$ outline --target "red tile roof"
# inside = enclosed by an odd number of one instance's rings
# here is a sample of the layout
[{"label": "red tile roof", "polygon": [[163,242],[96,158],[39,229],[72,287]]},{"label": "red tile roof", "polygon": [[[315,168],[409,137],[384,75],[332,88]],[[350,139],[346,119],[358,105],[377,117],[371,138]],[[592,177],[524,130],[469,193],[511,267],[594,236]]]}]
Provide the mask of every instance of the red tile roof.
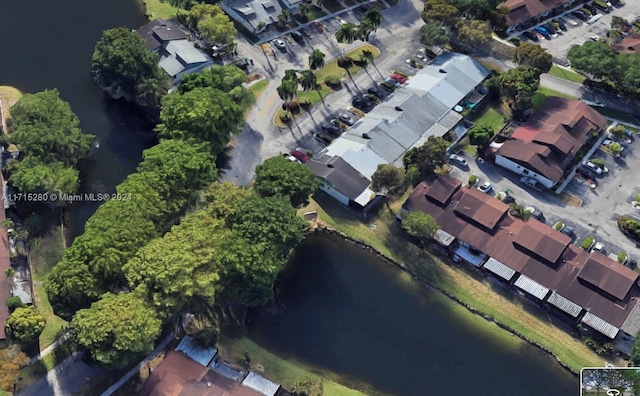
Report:
[{"label": "red tile roof", "polygon": [[515,244],[523,248],[529,253],[541,257],[551,264],[556,263],[570,242],[571,238],[538,221],[527,221],[514,240]]},{"label": "red tile roof", "polygon": [[508,210],[509,206],[500,201],[477,189],[476,188],[466,189],[464,194],[457,203],[454,208],[456,214],[466,219],[476,223],[484,227],[488,230],[492,230],[500,221]]},{"label": "red tile roof", "polygon": [[542,105],[529,119],[513,132],[510,138],[496,151],[496,155],[500,155],[530,169],[555,182],[560,181],[564,175],[571,167],[571,162],[580,148],[588,141],[591,131],[598,131],[605,127],[606,120],[601,114],[586,104],[580,101],[557,97],[548,97]]},{"label": "red tile roof", "polygon": [[432,182],[425,191],[425,196],[442,206],[446,205],[453,194],[458,191],[462,184],[461,181],[448,175],[442,175]]},{"label": "red tile roof", "polygon": [[608,293],[618,299],[623,300],[638,278],[638,273],[613,261],[604,255],[599,253],[594,253],[588,258],[578,276],[578,278]]}]

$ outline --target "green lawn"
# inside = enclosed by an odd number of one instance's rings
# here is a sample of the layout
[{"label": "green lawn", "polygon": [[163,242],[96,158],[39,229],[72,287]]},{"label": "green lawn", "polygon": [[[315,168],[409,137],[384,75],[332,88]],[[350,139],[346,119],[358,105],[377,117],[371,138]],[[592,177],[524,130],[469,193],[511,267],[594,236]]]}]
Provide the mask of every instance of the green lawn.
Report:
[{"label": "green lawn", "polygon": [[327,15],[323,10],[317,7],[311,5],[309,13],[307,17],[307,21],[309,22],[317,19]]},{"label": "green lawn", "polygon": [[578,98],[559,92],[549,89],[542,87],[540,87],[534,95],[533,98],[533,110],[537,110],[542,104],[547,97],[551,96],[560,97],[577,100]]},{"label": "green lawn", "polygon": [[[320,220],[350,236],[371,246],[403,266],[409,269],[421,279],[429,282],[436,287],[447,292],[476,309],[485,316],[512,329],[518,333],[554,352],[562,362],[569,366],[576,374],[582,367],[593,366],[601,366],[605,360],[617,359],[612,357],[606,358],[597,355],[582,342],[563,329],[567,327],[550,314],[531,306],[524,306],[521,301],[512,294],[495,290],[491,283],[481,277],[473,276],[462,269],[450,266],[436,257],[408,242],[395,226],[395,215],[385,208],[381,208],[377,214],[371,214],[366,223],[361,222],[348,210],[340,205],[323,193],[317,193],[308,207],[300,209],[300,213],[316,210]],[[391,202],[391,208],[397,213],[408,194]],[[369,224],[375,224],[376,228],[372,229]]]},{"label": "green lawn", "polygon": [[149,20],[153,20],[157,18],[168,19],[174,19],[179,11],[186,13],[187,11],[181,8],[172,6],[169,2],[161,0],[141,0],[144,4],[145,8],[145,14]]},{"label": "green lawn", "polygon": [[585,77],[573,71],[568,70],[559,67],[555,65],[553,65],[548,73],[554,76],[574,82],[582,84],[585,81]]},{"label": "green lawn", "polygon": [[52,267],[61,259],[63,250],[63,242],[60,227],[56,227],[43,237],[31,241],[30,257],[32,266],[35,301],[37,307],[47,320],[45,328],[43,332],[40,336],[39,342],[41,350],[52,344],[57,338],[60,332],[67,324],[67,322],[55,315],[42,283]]},{"label": "green lawn", "polygon": [[[348,70],[338,66],[338,57],[325,64],[323,68],[316,72],[318,82],[323,82],[325,77],[331,75],[341,78],[342,74]],[[380,54],[380,50],[374,46],[369,44],[365,44],[347,53],[344,55],[351,58],[354,60],[359,60],[364,50],[370,50],[372,53],[375,60]],[[348,72],[353,76],[363,68],[354,63],[349,67]]]},{"label": "green lawn", "polygon": [[477,125],[486,125],[491,127],[496,134],[503,127],[505,123],[504,118],[499,107],[498,103],[490,103],[475,117],[471,120]]},{"label": "green lawn", "polygon": [[[321,378],[317,370],[305,366],[300,362],[293,359],[284,359],[275,355],[258,345],[248,338],[244,337],[235,339],[223,338],[218,342],[219,351],[221,355],[237,363],[241,363],[244,359],[245,352],[248,352],[251,362],[251,368],[258,371],[263,368],[265,375],[271,379],[279,383],[287,389],[291,389],[292,385],[298,381],[306,378],[316,381]],[[363,393],[347,388],[322,376],[323,380],[324,395],[331,396],[363,396]]]},{"label": "green lawn", "polygon": [[250,88],[253,94],[256,99],[262,94],[267,87],[269,82],[267,78],[262,78],[261,80],[251,85]]}]

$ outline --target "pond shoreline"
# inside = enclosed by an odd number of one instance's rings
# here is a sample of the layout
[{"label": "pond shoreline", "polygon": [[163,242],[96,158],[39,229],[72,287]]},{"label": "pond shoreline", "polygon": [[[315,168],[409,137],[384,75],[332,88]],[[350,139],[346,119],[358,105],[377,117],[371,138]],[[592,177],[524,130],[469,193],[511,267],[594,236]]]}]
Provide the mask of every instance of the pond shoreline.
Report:
[{"label": "pond shoreline", "polygon": [[322,233],[337,236],[348,242],[355,244],[373,253],[377,256],[390,263],[409,274],[414,280],[424,286],[435,290],[462,306],[472,313],[481,316],[486,320],[493,323],[502,329],[508,331],[513,335],[530,345],[544,352],[555,359],[558,363],[562,367],[572,374],[577,377],[580,373],[575,371],[561,360],[554,352],[538,343],[531,340],[526,336],[495,319],[495,318],[480,311],[469,304],[464,302],[454,295],[445,290],[422,279],[414,272],[401,263],[394,260],[373,247],[362,241],[349,236],[339,230],[328,225],[320,220],[315,220],[314,224],[308,233]]}]

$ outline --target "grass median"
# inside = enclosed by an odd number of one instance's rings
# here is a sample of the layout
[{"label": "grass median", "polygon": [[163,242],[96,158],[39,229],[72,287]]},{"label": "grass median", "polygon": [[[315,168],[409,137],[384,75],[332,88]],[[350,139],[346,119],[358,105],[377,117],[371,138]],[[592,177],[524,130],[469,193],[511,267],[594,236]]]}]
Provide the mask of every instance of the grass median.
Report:
[{"label": "grass median", "polygon": [[[411,271],[424,280],[451,294],[461,301],[530,340],[552,351],[561,361],[575,372],[579,372],[582,367],[595,366],[602,366],[606,359],[590,349],[580,340],[568,333],[569,329],[553,316],[530,304],[524,304],[514,294],[497,290],[488,279],[477,274],[468,273],[462,269],[453,267],[407,241],[398,228],[394,226],[395,217],[388,209],[382,208],[365,223],[356,218],[351,211],[340,205],[323,193],[317,193],[308,207],[301,209],[301,213],[314,210],[318,212],[319,219],[349,236],[371,246]],[[391,207],[394,212],[399,212],[407,194],[391,203]]]},{"label": "grass median", "polygon": [[577,73],[571,70],[566,69],[553,65],[548,73],[551,75],[567,80],[581,84],[583,84],[586,78],[580,74]]}]

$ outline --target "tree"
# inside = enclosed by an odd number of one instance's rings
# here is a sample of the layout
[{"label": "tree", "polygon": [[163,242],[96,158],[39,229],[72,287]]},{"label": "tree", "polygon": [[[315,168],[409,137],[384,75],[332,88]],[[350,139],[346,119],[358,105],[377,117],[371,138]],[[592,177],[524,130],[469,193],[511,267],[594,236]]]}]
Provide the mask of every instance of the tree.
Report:
[{"label": "tree", "polygon": [[369,8],[371,9],[367,10],[362,20],[361,19],[361,23],[368,22],[374,31],[378,31],[377,30],[381,24],[383,17],[382,13],[378,9],[374,8]]},{"label": "tree", "polygon": [[301,3],[298,9],[299,14],[306,20],[308,19],[308,17],[310,10],[311,5],[308,3]]},{"label": "tree", "polygon": [[336,31],[335,36],[336,40],[341,43],[345,43],[350,44],[354,42],[358,37],[358,33],[355,24],[351,23],[346,23],[341,25],[340,29]]},{"label": "tree", "polygon": [[318,89],[317,79],[315,73],[310,70],[302,70],[301,73],[301,77],[299,81],[301,86],[304,91],[308,91]]},{"label": "tree", "polygon": [[309,67],[313,70],[319,69],[323,67],[324,66],[324,62],[325,54],[321,51],[317,49],[314,49],[312,53],[310,54],[309,59]]},{"label": "tree", "polygon": [[487,125],[477,125],[468,132],[470,141],[470,144],[479,146],[483,147],[487,146],[490,142],[493,136],[494,132],[493,128]]},{"label": "tree", "polygon": [[520,65],[535,67],[542,73],[547,73],[550,69],[553,63],[551,54],[550,54],[538,44],[534,44],[527,42],[525,42],[515,49],[515,62]]},{"label": "tree", "polygon": [[570,62],[573,68],[580,70],[591,75],[595,78],[601,78],[610,76],[615,69],[617,56],[605,42],[601,41],[588,41],[580,46],[572,46],[567,55]]},{"label": "tree", "polygon": [[316,177],[308,168],[297,163],[289,161],[282,156],[277,156],[266,160],[263,164],[256,166],[256,178],[254,186],[254,190],[261,196],[267,197],[279,195],[288,199],[295,208],[308,205],[308,197],[315,192],[318,187],[319,183]]},{"label": "tree", "polygon": [[297,86],[299,82],[298,77],[298,71],[293,69],[287,69],[283,78],[282,77],[282,82],[286,81],[290,81],[294,82]]},{"label": "tree", "polygon": [[481,45],[491,40],[492,30],[487,22],[479,20],[459,20],[456,24],[457,39],[464,44],[475,45]]},{"label": "tree", "polygon": [[372,176],[372,182],[371,189],[378,194],[386,196],[392,194],[402,192],[406,185],[405,180],[405,169],[396,167],[392,164],[380,164]]},{"label": "tree", "polygon": [[183,76],[182,80],[178,89],[183,94],[196,88],[214,88],[228,93],[235,88],[241,86],[247,79],[246,73],[241,69],[232,65],[214,65],[198,73],[193,73]]},{"label": "tree", "polygon": [[194,139],[198,141],[208,143],[211,147],[212,152],[216,154],[222,151],[234,135],[238,133],[239,127],[243,121],[242,109],[226,94],[219,90],[211,88],[198,88],[180,95],[176,92],[166,96],[163,101],[163,107],[160,117],[161,123],[156,128],[161,138],[178,139]]},{"label": "tree", "polygon": [[360,24],[356,26],[355,31],[356,39],[358,39],[362,41],[368,41],[369,39],[370,34],[375,30],[373,27],[372,23],[367,19],[363,19],[361,23]]},{"label": "tree", "polygon": [[31,360],[26,354],[21,351],[19,345],[9,345],[8,347],[0,349],[0,389],[9,392],[14,391],[13,387],[20,375],[20,369],[30,364]]},{"label": "tree", "polygon": [[[403,158],[408,178],[410,173],[417,172],[417,178],[422,179],[430,177],[434,172],[436,168],[442,166],[445,162],[447,157],[446,153],[449,143],[441,137],[430,136],[422,146],[413,148],[406,152]],[[412,174],[411,179],[414,179],[416,176]],[[416,180],[412,180],[414,183]]]},{"label": "tree", "polygon": [[46,324],[46,320],[34,306],[16,308],[11,314],[5,324],[5,328],[6,332],[20,343],[23,344],[30,344],[37,341],[39,336],[43,331]]},{"label": "tree", "polygon": [[24,307],[25,305],[19,296],[11,296],[7,301],[7,305],[11,313],[12,312],[16,309]]},{"label": "tree", "polygon": [[92,359],[99,364],[111,368],[120,368],[151,352],[154,347],[154,341],[159,336],[161,329],[161,323],[154,310],[148,307],[133,293],[123,293],[115,295],[110,293],[105,293],[100,300],[92,304],[90,308],[78,311],[71,322],[70,328],[74,341],[88,350]]},{"label": "tree", "polygon": [[289,108],[291,102],[297,95],[297,85],[298,85],[296,81],[287,80],[283,79],[282,84],[276,88],[279,98],[284,101],[287,108]]},{"label": "tree", "polygon": [[314,381],[308,378],[303,379],[298,381],[293,385],[292,391],[294,396],[323,396],[323,384],[321,379]]},{"label": "tree", "polygon": [[458,9],[442,0],[427,0],[425,3],[424,9],[422,13],[422,19],[426,22],[434,21],[443,23],[443,24],[451,26],[455,20],[459,17],[460,13]]},{"label": "tree", "polygon": [[412,211],[406,214],[402,220],[402,228],[410,235],[419,239],[422,244],[423,244],[432,238],[435,233],[440,227],[434,218],[429,214],[419,211]]},{"label": "tree", "polygon": [[449,42],[449,37],[445,31],[442,27],[439,22],[428,22],[420,28],[420,42],[427,46],[441,46]]},{"label": "tree", "polygon": [[512,108],[516,111],[522,110],[528,108],[531,103],[531,98],[538,89],[540,82],[539,78],[540,72],[538,69],[530,66],[520,66],[508,70],[500,75],[497,80],[501,96],[505,99],[513,103]]},{"label": "tree", "polygon": [[224,45],[232,42],[237,32],[233,24],[227,15],[223,12],[219,6],[208,4],[198,4],[191,8],[187,17],[187,24],[192,30],[196,30],[200,32],[202,37],[210,41],[211,43]]},{"label": "tree", "polygon": [[[146,48],[144,39],[128,28],[122,27],[104,31],[102,36],[95,47],[92,59],[91,73],[94,83],[103,88],[111,90],[115,95],[123,95],[128,99],[142,106],[155,109],[159,107],[162,98],[167,92],[171,84],[171,79],[158,65],[158,56]],[[149,88],[153,86],[153,92],[146,92]]]},{"label": "tree", "polygon": [[[11,167],[11,174],[9,178],[10,183],[21,191],[33,193],[66,194],[76,194],[79,183],[79,171],[73,167],[67,166],[61,162],[56,162],[47,164],[34,157],[29,156],[19,161]],[[56,202],[60,204],[63,202]]]},{"label": "tree", "polygon": [[612,19],[611,24],[611,28],[616,30],[621,29],[629,25],[629,22],[625,19],[621,17],[617,16],[613,16]]}]

